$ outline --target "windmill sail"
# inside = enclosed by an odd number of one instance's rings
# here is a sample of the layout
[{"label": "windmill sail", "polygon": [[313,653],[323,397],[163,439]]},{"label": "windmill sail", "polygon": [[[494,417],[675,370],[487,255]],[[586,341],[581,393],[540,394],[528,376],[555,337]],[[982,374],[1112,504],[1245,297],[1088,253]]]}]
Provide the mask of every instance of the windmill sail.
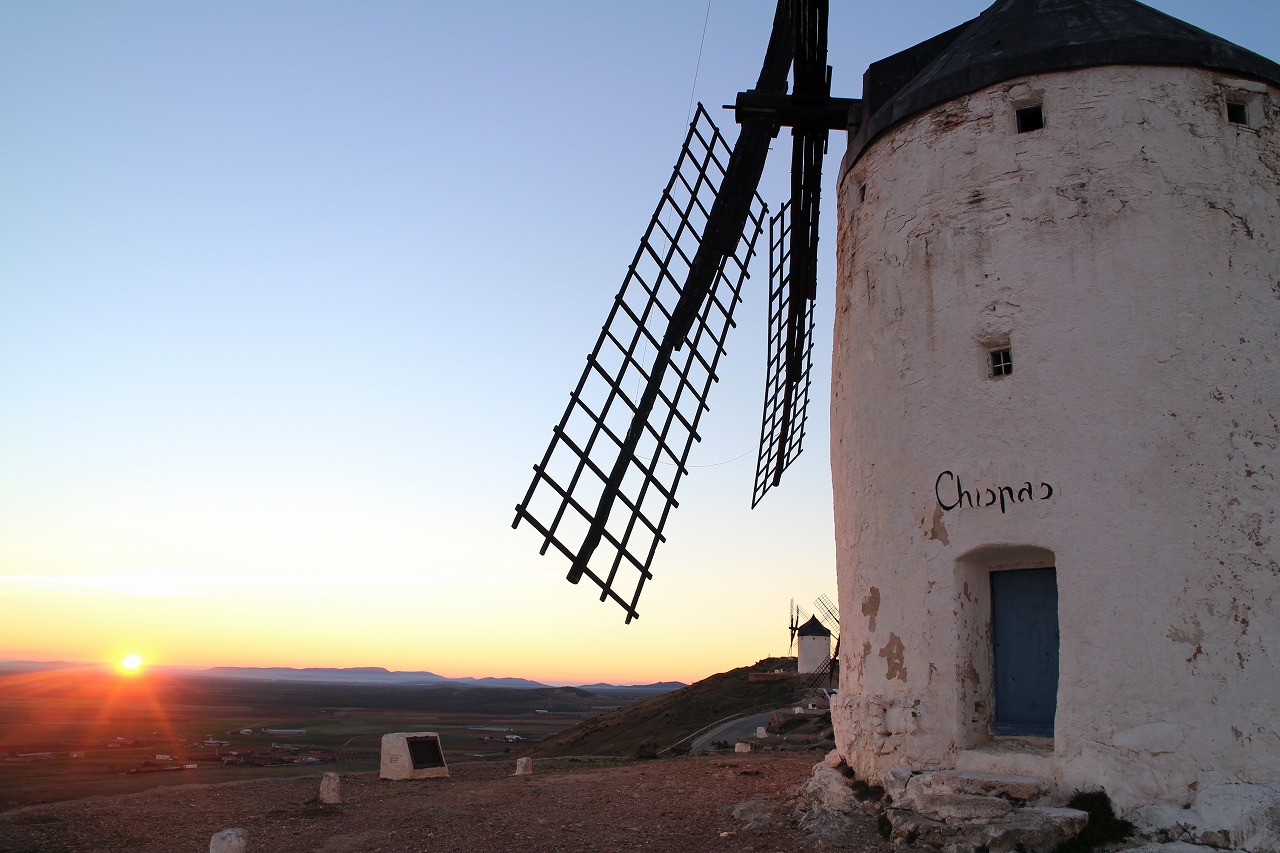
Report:
[{"label": "windmill sail", "polygon": [[[829,137],[829,114],[796,110],[791,118],[792,136],[791,198],[771,222],[769,348],[764,407],[752,505],[756,507],[770,489],[779,484],[783,472],[802,453],[809,398],[810,379],[822,165]],[[825,2],[794,2],[790,10],[795,43],[793,100],[799,104],[829,104],[831,69],[826,65],[828,8]]]},{"label": "windmill sail", "polygon": [[[825,66],[827,0],[779,0],[757,87],[739,95],[734,107],[741,130],[731,150],[700,104],[682,153],[581,378],[523,501],[516,506],[515,528],[524,519],[543,536],[542,554],[552,547],[571,562],[567,579],[576,584],[585,576],[625,610],[627,623],[638,616],[637,604],[669,515],[704,411],[766,212],[756,192],[772,140],[783,125],[793,126],[792,225],[786,226],[785,273],[779,260],[776,302],[778,354],[770,356],[770,375],[779,377],[765,409],[769,448],[762,451],[760,464],[773,485],[800,449],[807,401],[820,179],[828,129],[845,127],[852,101],[829,98],[830,69]],[[787,96],[787,76],[796,61],[795,98]],[[764,494],[757,474],[756,502]]]},{"label": "windmill sail", "polygon": [[764,203],[752,191],[745,235],[740,226],[736,245],[719,259],[709,291],[697,301],[687,331],[677,336],[669,333],[679,310],[694,300],[684,298],[697,251],[705,242],[709,219],[730,161],[731,150],[703,107],[699,105],[677,164],[633,260],[604,327],[517,513],[514,526],[525,519],[544,536],[542,554],[552,547],[571,562],[570,581],[586,576],[601,588],[601,600],[612,599],[626,610],[628,622],[638,616],[636,605],[651,565],[690,453],[721,356],[765,216]]},{"label": "windmill sail", "polygon": [[770,221],[770,290],[768,332],[768,349],[765,398],[753,492],[752,507],[758,505],[770,488],[777,485],[783,472],[802,452],[809,398],[814,304],[812,298],[797,298],[792,273],[792,223],[789,215],[792,202],[787,202]]},{"label": "windmill sail", "polygon": [[838,609],[828,596],[824,594],[814,601],[815,613],[823,624],[835,635],[839,635],[840,623]]}]

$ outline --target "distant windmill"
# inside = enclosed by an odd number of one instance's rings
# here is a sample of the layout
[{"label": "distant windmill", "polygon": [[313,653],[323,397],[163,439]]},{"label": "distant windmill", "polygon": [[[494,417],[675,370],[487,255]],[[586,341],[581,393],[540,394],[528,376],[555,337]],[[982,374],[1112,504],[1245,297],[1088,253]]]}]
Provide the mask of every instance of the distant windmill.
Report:
[{"label": "distant windmill", "polygon": [[[798,632],[801,637],[801,649],[798,662],[798,669],[801,673],[810,672],[811,676],[806,682],[806,686],[817,686],[825,681],[829,684],[834,682],[839,654],[839,633],[840,627],[838,610],[829,597],[824,594],[814,601],[815,615],[808,625],[802,625]],[[806,641],[811,647],[805,650]],[[834,649],[831,643],[834,637]]]},{"label": "distant windmill", "polygon": [[712,383],[768,210],[756,193],[771,142],[784,125],[792,128],[792,195],[770,222],[770,287],[768,359],[764,411],[752,503],[754,508],[802,450],[809,392],[821,172],[830,130],[847,130],[853,100],[830,98],[826,0],[779,0],[757,87],[736,96],[735,115],[742,128],[732,149],[700,104],[675,168],[629,268],[600,335],[512,524],[526,521],[543,536],[542,554],[552,547],[569,561],[568,581],[576,584],[585,576],[625,610],[627,623],[638,617],[637,604],[676,498]]}]

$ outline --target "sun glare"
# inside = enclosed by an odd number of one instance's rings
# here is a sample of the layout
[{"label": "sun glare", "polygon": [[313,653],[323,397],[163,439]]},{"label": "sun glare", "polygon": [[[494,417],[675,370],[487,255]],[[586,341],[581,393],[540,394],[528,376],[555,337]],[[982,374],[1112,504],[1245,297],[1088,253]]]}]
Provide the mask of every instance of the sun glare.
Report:
[{"label": "sun glare", "polygon": [[141,656],[135,653],[129,653],[120,662],[118,667],[121,672],[125,674],[135,674],[139,672],[143,664],[143,660]]}]

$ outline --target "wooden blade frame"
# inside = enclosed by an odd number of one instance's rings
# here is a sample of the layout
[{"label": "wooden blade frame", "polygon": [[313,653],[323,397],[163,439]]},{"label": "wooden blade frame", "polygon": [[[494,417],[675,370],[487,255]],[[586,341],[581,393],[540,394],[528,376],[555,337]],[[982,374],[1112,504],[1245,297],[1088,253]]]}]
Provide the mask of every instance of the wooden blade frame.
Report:
[{"label": "wooden blade frame", "polygon": [[[764,407],[752,505],[756,507],[771,488],[779,484],[782,474],[803,451],[809,396],[814,323],[813,304],[816,297],[816,269],[822,166],[828,140],[828,129],[821,121],[807,120],[797,115],[792,133],[791,199],[771,221],[769,348]],[[795,1],[790,10],[794,36],[794,98],[825,104],[830,100],[830,69],[826,64],[828,6],[826,0]]]},{"label": "wooden blade frame", "polygon": [[802,453],[809,399],[814,320],[812,298],[795,298],[802,293],[793,280],[791,262],[793,246],[789,201],[770,220],[770,290],[765,398],[753,492],[752,507],[757,506],[771,487],[776,486],[785,470]]},{"label": "wooden blade frame", "polygon": [[[771,141],[780,127],[774,117],[748,117],[731,151],[700,104],[680,158],[585,369],[523,502],[517,506],[513,528],[525,519],[544,536],[542,554],[552,547],[571,561],[567,579],[576,584],[586,575],[601,589],[600,601],[612,599],[624,608],[627,623],[638,616],[637,603],[645,582],[652,577],[650,568],[688,458],[724,346],[766,212],[756,193]],[[779,0],[756,91],[766,96],[785,95],[794,47],[792,34],[796,19],[789,0]],[[623,568],[636,575],[629,595],[615,588]]]},{"label": "wooden blade frame", "polygon": [[[572,562],[570,581],[585,575],[601,588],[601,601],[609,597],[626,609],[628,622],[638,616],[636,606],[670,511],[692,447],[720,359],[766,212],[757,195],[735,252],[721,258],[710,291],[700,302],[690,327],[675,346],[664,346],[731,156],[729,147],[703,107],[699,105],[678,161],[575,390],[523,502],[518,507],[514,526],[525,519],[544,536],[542,554],[552,547]],[[619,591],[623,569],[636,580],[628,591]],[[646,393],[655,389],[643,418]],[[608,466],[597,460],[617,460]]]}]

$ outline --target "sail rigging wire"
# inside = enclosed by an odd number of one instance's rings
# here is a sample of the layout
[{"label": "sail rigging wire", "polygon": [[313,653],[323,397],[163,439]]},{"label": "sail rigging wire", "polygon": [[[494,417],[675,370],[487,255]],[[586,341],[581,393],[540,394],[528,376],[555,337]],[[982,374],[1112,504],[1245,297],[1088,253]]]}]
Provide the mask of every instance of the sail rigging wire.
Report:
[{"label": "sail rigging wire", "polygon": [[692,84],[690,97],[687,110],[685,124],[691,123],[693,117],[697,83],[700,73],[701,62],[706,39],[712,0],[707,0],[706,10]]}]

